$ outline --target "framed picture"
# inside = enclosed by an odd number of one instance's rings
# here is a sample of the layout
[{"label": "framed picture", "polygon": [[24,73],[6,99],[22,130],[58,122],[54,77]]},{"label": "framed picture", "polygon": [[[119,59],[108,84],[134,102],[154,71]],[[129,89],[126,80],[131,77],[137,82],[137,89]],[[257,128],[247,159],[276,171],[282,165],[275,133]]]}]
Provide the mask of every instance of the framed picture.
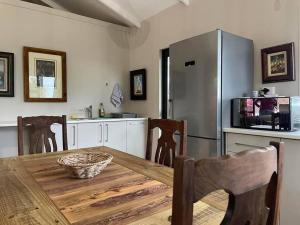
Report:
[{"label": "framed picture", "polygon": [[59,51],[44,49],[28,47],[24,47],[24,90],[24,100],[27,102],[67,102],[67,85],[66,62],[66,53]]},{"label": "framed picture", "polygon": [[142,69],[140,70],[131,71],[130,73],[130,84],[131,100],[146,100],[146,69]]},{"label": "framed picture", "polygon": [[286,44],[269,48],[263,49],[261,50],[262,64],[262,79],[263,83],[281,82],[286,81],[294,81],[295,79],[294,47],[294,43]]},{"label": "framed picture", "polygon": [[0,97],[14,97],[14,55],[13,53],[1,52],[0,53]]}]

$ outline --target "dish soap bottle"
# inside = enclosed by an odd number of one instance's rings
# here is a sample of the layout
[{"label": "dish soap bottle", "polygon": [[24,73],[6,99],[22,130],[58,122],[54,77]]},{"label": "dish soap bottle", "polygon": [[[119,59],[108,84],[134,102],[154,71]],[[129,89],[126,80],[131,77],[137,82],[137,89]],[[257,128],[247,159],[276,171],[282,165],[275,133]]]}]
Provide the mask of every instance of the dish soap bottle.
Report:
[{"label": "dish soap bottle", "polygon": [[99,108],[99,117],[105,117],[105,111],[103,103],[101,101]]}]

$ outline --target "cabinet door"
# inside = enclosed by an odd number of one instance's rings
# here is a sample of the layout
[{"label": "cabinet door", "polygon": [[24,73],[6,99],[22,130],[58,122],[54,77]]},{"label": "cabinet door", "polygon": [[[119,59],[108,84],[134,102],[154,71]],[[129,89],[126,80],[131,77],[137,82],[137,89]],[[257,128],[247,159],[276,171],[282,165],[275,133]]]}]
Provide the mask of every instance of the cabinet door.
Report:
[{"label": "cabinet door", "polygon": [[68,148],[69,150],[76,149],[78,148],[77,143],[77,124],[67,124],[67,132],[68,144]]},{"label": "cabinet door", "polygon": [[[69,150],[73,149],[77,149],[77,125],[75,124],[67,124],[67,130],[68,148]],[[51,130],[55,133],[55,137],[56,139],[58,151],[62,151],[63,149],[63,144],[62,129],[62,125],[58,124],[54,124],[51,126]]]},{"label": "cabinet door", "polygon": [[99,124],[97,123],[79,123],[78,126],[78,148],[85,148],[98,146],[99,139],[98,134],[98,130]]},{"label": "cabinet door", "polygon": [[[51,130],[51,131],[55,133],[55,137],[57,145],[57,150],[59,151],[63,151],[63,147],[62,132],[62,125],[60,124],[52,124],[50,128]],[[51,145],[51,149],[53,148],[52,145],[51,141],[50,143]]]},{"label": "cabinet door", "polygon": [[[4,127],[0,129],[0,158],[9,157],[13,157],[18,156],[18,139],[17,128],[15,127]],[[28,142],[28,138],[24,138],[24,154],[29,154],[28,151],[29,151]],[[24,131],[24,136],[27,137],[25,132]]]},{"label": "cabinet door", "polygon": [[235,153],[243,151],[248,150],[265,147],[269,145],[270,141],[280,142],[279,141],[281,140],[278,138],[261,136],[251,135],[239,134],[231,133],[227,133],[226,136],[226,152],[229,153]]},{"label": "cabinet door", "polygon": [[283,170],[283,179],[281,200],[280,219],[280,225],[298,225],[300,220],[300,216],[299,212],[300,206],[300,181],[299,177],[300,165],[300,150],[299,148],[300,144],[300,140],[282,139],[285,145],[285,152]]},{"label": "cabinet door", "polygon": [[119,121],[115,122],[105,122],[104,125],[103,130],[104,128],[104,146],[105,146],[121,151],[126,152],[126,121]]},{"label": "cabinet door", "polygon": [[127,154],[131,154],[144,159],[145,158],[147,135],[147,130],[146,121],[127,121]]}]

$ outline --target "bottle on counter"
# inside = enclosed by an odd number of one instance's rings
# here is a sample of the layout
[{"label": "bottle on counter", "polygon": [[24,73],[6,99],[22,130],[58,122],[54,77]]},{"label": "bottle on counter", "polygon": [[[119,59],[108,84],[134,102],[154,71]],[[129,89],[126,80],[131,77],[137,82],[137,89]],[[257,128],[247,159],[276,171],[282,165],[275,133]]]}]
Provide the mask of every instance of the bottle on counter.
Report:
[{"label": "bottle on counter", "polygon": [[103,103],[101,101],[99,108],[99,117],[105,117],[105,111]]}]

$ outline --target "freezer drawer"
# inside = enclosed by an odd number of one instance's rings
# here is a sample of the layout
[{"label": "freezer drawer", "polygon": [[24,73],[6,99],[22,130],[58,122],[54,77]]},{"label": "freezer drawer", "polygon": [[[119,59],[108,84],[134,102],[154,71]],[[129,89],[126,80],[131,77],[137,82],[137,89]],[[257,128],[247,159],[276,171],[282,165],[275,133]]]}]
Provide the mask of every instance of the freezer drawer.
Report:
[{"label": "freezer drawer", "polygon": [[215,140],[199,138],[192,137],[188,137],[188,143],[187,147],[188,151],[188,156],[193,158],[197,160],[201,159],[215,156],[219,156],[221,151],[220,149],[221,147],[221,140]]},{"label": "freezer drawer", "polygon": [[249,150],[260,148],[262,148],[268,146],[271,141],[277,142],[281,142],[279,138],[260,136],[250,135],[240,134],[230,133],[226,133],[226,152],[227,154],[232,153],[236,153],[244,151]]}]

